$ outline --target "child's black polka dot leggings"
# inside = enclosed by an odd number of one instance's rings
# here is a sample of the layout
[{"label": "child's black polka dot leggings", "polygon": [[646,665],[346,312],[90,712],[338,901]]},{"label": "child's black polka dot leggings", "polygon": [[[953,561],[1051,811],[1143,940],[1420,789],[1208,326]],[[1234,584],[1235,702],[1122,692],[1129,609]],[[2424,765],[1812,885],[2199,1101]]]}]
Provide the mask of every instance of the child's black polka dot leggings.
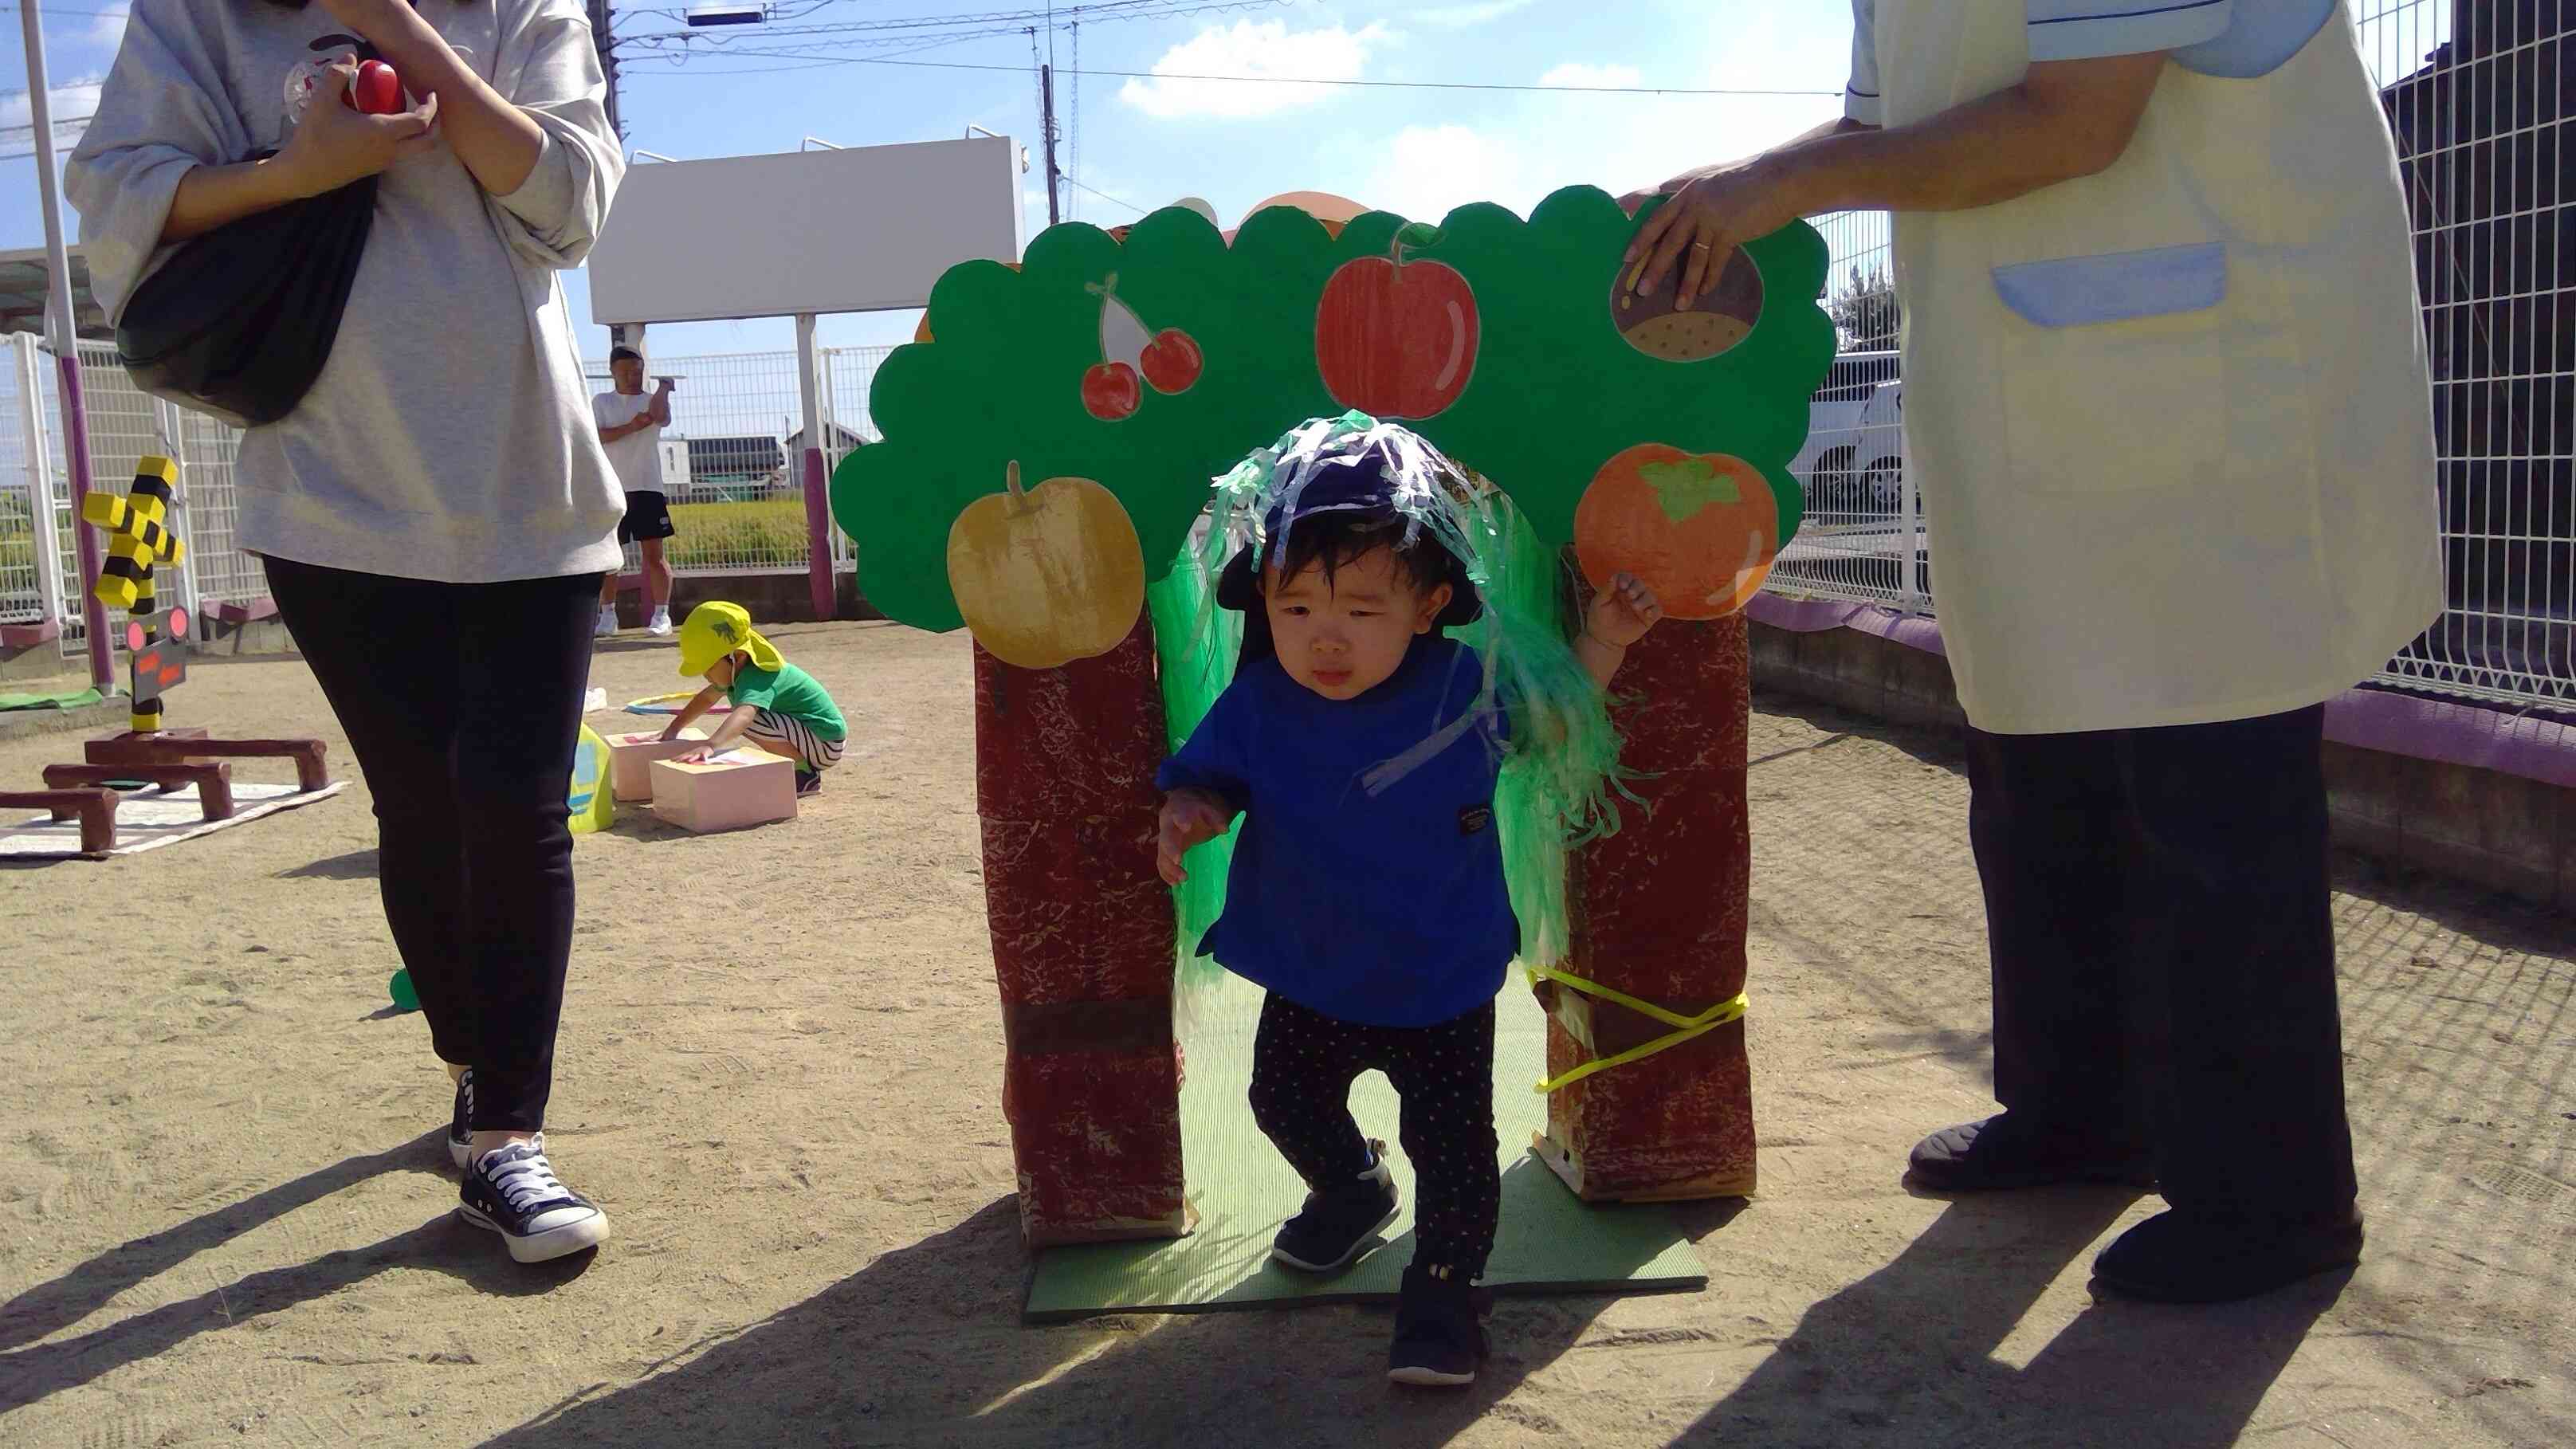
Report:
[{"label": "child's black polka dot leggings", "polygon": [[1333,1019],[1274,994],[1265,1001],[1256,1039],[1250,1102],[1257,1123],[1312,1189],[1344,1186],[1370,1165],[1368,1143],[1347,1108],[1348,1089],[1361,1071],[1376,1069],[1386,1074],[1401,1099],[1400,1140],[1415,1172],[1416,1264],[1449,1266],[1464,1281],[1481,1277],[1493,1246],[1499,1210],[1498,1140],[1493,1116],[1495,1007],[1490,1003],[1445,1023],[1413,1028],[1370,1026]]}]

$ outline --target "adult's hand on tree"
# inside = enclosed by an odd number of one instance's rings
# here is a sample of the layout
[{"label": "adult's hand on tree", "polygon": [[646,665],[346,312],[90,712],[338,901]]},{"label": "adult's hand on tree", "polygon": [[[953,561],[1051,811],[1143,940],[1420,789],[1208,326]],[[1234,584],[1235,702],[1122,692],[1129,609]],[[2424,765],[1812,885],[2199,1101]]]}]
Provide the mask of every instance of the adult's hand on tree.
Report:
[{"label": "adult's hand on tree", "polygon": [[1672,199],[1645,220],[1622,260],[1631,294],[1652,295],[1669,279],[1677,278],[1675,307],[1685,309],[1714,286],[1727,257],[1741,242],[1765,236],[1797,219],[1799,211],[1761,158],[1689,172],[1667,183]]}]

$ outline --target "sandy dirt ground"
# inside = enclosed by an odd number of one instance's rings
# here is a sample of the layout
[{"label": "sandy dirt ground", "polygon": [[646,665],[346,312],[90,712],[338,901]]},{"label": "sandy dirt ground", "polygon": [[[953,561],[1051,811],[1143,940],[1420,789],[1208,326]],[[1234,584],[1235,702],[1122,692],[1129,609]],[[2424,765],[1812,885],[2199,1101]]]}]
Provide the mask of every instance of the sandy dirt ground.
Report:
[{"label": "sandy dirt ground", "polygon": [[[613,1214],[618,1236],[595,1258],[527,1270],[451,1217],[455,1181],[440,1140],[450,1096],[419,1019],[385,1012],[390,970],[366,792],[126,861],[0,870],[0,1443],[19,1447],[303,1444],[902,1445],[2135,1445],[2532,1446],[2576,1444],[2576,945],[2576,924],[2348,863],[2338,898],[2351,1083],[2373,1247],[2361,1270],[2239,1306],[2181,1311],[2093,1298],[2090,1254],[2158,1201],[2089,1189],[1945,1203],[1900,1187],[1903,1152],[1922,1131],[1987,1109],[1987,984],[1958,763],[1931,740],[1771,698],[1755,719],[1753,1015],[1764,1190],[1749,1204],[1686,1211],[1712,1282],[1698,1295],[1506,1301],[1487,1377],[1456,1396],[1401,1395],[1383,1383],[1384,1311],[1326,1308],[1023,1327],[1012,1169],[998,1103],[1002,1045],[980,910],[966,642],[883,625],[783,628],[779,643],[835,690],[853,721],[853,756],[794,825],[699,839],[634,819],[578,845],[582,911],[550,1137],[558,1166]],[[175,720],[243,734],[333,728],[304,667],[291,660],[203,664],[173,701]],[[595,678],[617,701],[676,687],[671,649],[632,636],[602,649]],[[0,780],[30,780],[73,736],[0,744]]]}]

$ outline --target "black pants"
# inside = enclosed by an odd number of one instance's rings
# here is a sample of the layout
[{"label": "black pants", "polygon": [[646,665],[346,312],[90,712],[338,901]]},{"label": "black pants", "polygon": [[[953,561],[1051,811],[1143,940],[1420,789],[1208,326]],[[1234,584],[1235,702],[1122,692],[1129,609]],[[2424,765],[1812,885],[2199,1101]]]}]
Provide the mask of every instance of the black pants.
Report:
[{"label": "black pants", "polygon": [[1493,1246],[1499,1213],[1498,1143],[1493,1111],[1495,1010],[1491,1003],[1447,1022],[1415,1028],[1369,1026],[1337,1020],[1272,994],[1265,1001],[1255,1045],[1250,1102],[1257,1123],[1313,1190],[1342,1186],[1369,1167],[1370,1150],[1347,1105],[1349,1086],[1363,1070],[1385,1073],[1401,1099],[1400,1141],[1416,1172],[1416,1264],[1448,1266],[1464,1282],[1481,1277]]},{"label": "black pants", "polygon": [[440,1058],[475,1069],[474,1129],[533,1130],[543,1127],[573,928],[574,893],[567,795],[586,685],[600,574],[466,586],[390,578],[269,559],[271,596],[345,731],[372,793],[380,834],[379,881],[391,934],[418,995]]},{"label": "black pants", "polygon": [[1984,887],[1992,954],[1997,1098],[2019,1118],[2080,1133],[2105,1146],[2151,1149],[2163,1194],[2176,1209],[2223,1218],[2303,1215],[2343,1208],[2357,1190],[2345,1107],[2328,878],[2327,810],[2321,760],[2323,708],[2269,718],[2185,727],[2037,736],[1970,735],[1971,833]]}]

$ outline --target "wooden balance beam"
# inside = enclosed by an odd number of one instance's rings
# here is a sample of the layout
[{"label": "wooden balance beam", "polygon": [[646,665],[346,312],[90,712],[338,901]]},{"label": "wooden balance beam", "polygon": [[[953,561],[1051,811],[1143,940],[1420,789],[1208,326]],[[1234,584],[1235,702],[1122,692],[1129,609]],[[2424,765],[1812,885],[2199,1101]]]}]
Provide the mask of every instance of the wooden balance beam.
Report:
[{"label": "wooden balance beam", "polygon": [[48,810],[55,821],[79,818],[82,854],[106,856],[115,849],[115,814],[119,797],[116,791],[100,787],[0,792],[0,807]]},{"label": "wooden balance beam", "polygon": [[48,790],[107,785],[114,781],[131,779],[161,786],[165,791],[193,785],[198,788],[204,820],[211,821],[229,820],[234,812],[230,764],[220,761],[202,764],[138,765],[57,764],[44,767],[43,778]]},{"label": "wooden balance beam", "polygon": [[285,758],[295,761],[300,792],[316,791],[328,784],[325,746],[319,738],[229,740],[208,738],[201,726],[144,733],[128,731],[93,738],[85,743],[85,756],[90,765],[129,767],[209,763],[217,758]]}]

